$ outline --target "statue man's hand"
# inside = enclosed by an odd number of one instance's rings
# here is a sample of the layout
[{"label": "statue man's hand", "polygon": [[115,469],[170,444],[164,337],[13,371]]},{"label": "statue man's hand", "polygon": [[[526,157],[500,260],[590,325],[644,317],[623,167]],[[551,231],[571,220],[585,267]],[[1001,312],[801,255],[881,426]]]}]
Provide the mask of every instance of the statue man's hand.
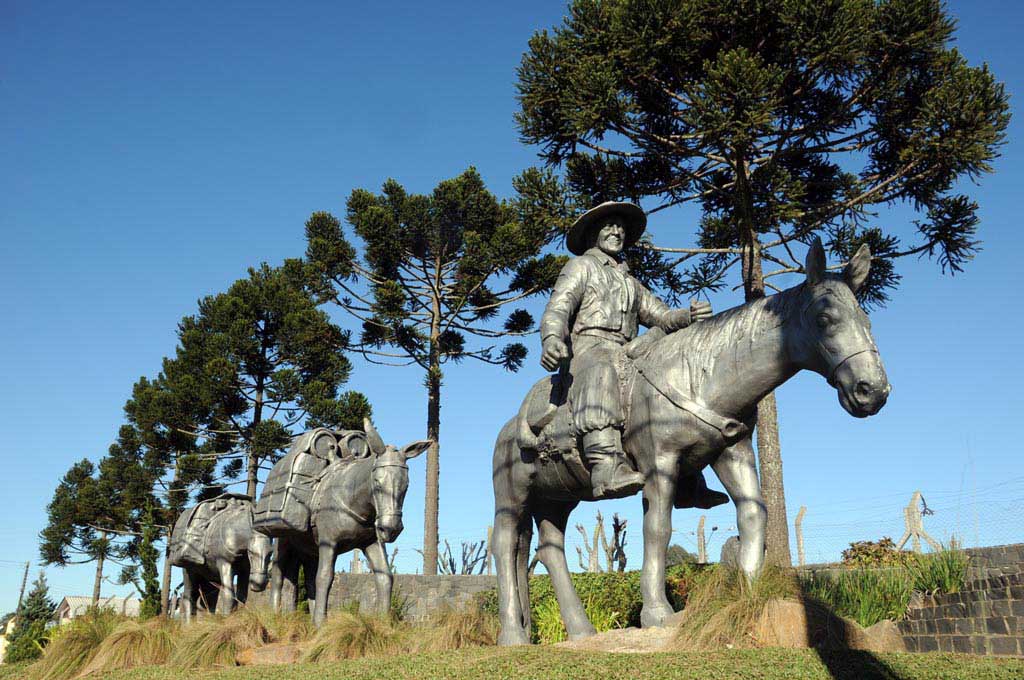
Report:
[{"label": "statue man's hand", "polygon": [[550,336],[543,341],[541,363],[544,369],[548,371],[554,371],[562,360],[568,359],[570,355],[566,343],[557,337]]},{"label": "statue man's hand", "polygon": [[690,310],[691,318],[691,322],[695,322],[709,318],[713,315],[712,309],[709,302],[696,300],[692,300]]}]

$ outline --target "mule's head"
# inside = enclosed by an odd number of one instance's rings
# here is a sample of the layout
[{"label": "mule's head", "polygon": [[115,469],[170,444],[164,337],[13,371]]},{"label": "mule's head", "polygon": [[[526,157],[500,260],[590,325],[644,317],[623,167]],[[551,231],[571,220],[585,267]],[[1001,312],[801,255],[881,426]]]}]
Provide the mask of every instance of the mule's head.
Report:
[{"label": "mule's head", "polygon": [[268,582],[270,565],[272,554],[272,539],[266,535],[254,530],[248,546],[248,554],[250,567],[249,586],[252,591],[259,592],[264,590]]},{"label": "mule's head", "polygon": [[373,504],[376,512],[375,527],[378,539],[383,543],[389,543],[395,540],[403,529],[402,514],[404,501],[409,483],[407,460],[419,455],[430,446],[431,440],[416,441],[400,449],[390,445],[385,445],[382,439],[368,419],[364,419],[364,426],[370,450],[374,458],[371,477]]},{"label": "mule's head", "polygon": [[866,244],[862,245],[841,274],[831,274],[826,271],[825,253],[820,240],[816,239],[808,252],[805,265],[806,279],[800,299],[801,306],[791,349],[797,364],[822,374],[837,391],[839,400],[845,410],[856,417],[865,417],[876,414],[885,404],[891,389],[886,373],[872,335],[870,321],[856,299],[855,293],[866,280],[871,267],[871,253]]}]

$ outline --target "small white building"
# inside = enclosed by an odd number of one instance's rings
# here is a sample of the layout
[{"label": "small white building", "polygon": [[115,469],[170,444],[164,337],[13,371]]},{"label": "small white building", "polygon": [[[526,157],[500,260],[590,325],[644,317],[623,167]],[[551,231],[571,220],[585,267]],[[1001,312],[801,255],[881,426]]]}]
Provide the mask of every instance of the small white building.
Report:
[{"label": "small white building", "polygon": [[6,652],[9,634],[12,633],[16,624],[16,617],[11,617],[2,628],[0,626],[0,660],[1,662]]},{"label": "small white building", "polygon": [[[69,621],[85,613],[92,605],[92,598],[87,596],[65,596],[56,608],[53,619],[59,624]],[[99,607],[112,609],[120,614],[131,617],[139,616],[141,602],[138,598],[124,597],[109,597],[100,599],[98,605]]]}]

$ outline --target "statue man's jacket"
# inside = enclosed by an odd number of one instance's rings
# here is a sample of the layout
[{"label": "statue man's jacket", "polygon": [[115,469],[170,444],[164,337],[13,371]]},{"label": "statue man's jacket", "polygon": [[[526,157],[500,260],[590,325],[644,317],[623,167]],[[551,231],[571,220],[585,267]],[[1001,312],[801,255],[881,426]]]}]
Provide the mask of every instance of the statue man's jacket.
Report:
[{"label": "statue man's jacket", "polygon": [[595,247],[568,262],[561,271],[542,318],[540,328],[542,340],[552,336],[567,341],[581,335],[601,335],[614,337],[620,345],[637,337],[638,323],[650,327],[667,325],[668,306],[656,297],[628,272],[628,266]]}]

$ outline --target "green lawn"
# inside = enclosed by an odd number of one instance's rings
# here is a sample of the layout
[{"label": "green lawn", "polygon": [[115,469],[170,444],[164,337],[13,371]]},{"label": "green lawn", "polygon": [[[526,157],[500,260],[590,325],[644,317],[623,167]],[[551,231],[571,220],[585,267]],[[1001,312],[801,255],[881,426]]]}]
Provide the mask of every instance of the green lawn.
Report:
[{"label": "green lawn", "polygon": [[[635,655],[572,651],[543,647],[507,649],[479,648],[436,654],[357,660],[321,665],[303,664],[195,671],[180,671],[162,667],[151,667],[106,675],[109,680],[229,680],[376,680],[380,678],[405,678],[421,680],[430,678],[544,680],[583,678],[588,680],[617,679],[693,678],[703,680],[796,678],[814,680],[906,680],[919,678],[982,680],[1024,679],[1024,660],[988,658],[947,654],[889,654],[877,656],[860,652],[817,653],[809,650],[737,650],[708,653],[666,653]],[[10,680],[25,676],[25,668],[0,669],[0,680]]]}]

